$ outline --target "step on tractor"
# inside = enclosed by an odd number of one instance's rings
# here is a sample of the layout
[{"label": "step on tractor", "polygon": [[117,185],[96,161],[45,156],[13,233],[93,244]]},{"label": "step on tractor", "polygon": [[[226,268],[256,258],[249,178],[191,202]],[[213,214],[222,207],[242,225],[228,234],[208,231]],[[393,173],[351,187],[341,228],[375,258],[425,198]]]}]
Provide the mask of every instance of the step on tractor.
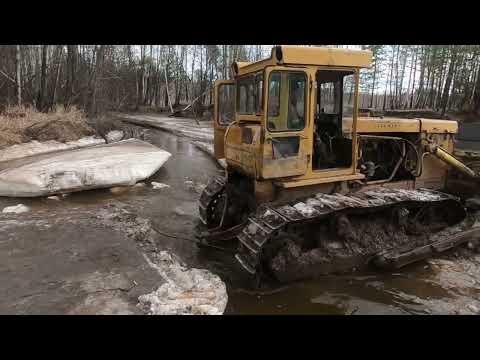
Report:
[{"label": "step on tractor", "polygon": [[424,119],[404,119],[372,116],[367,112],[359,111],[359,89],[360,71],[371,66],[373,54],[369,51],[319,47],[275,46],[267,59],[252,63],[236,62],[232,64],[233,80],[216,81],[214,91],[214,152],[217,159],[224,159],[227,165],[225,175],[212,178],[201,195],[199,202],[199,217],[208,230],[203,235],[204,241],[215,242],[229,238],[237,241],[235,258],[244,270],[257,278],[267,276],[283,281],[354,270],[367,266],[394,269],[448,250],[462,243],[475,241],[479,233],[468,202],[446,191],[445,186],[449,174],[454,171],[475,179],[477,174],[453,156],[454,138],[458,128],[456,121]]}]

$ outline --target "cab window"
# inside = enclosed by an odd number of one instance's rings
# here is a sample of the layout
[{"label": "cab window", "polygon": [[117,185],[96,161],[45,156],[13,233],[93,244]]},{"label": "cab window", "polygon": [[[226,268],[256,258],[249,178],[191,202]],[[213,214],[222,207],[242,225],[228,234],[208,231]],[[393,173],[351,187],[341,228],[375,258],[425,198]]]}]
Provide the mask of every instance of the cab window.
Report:
[{"label": "cab window", "polygon": [[280,86],[281,76],[279,72],[271,72],[269,81],[268,102],[268,111],[269,121],[275,117],[279,116],[280,110]]},{"label": "cab window", "polygon": [[269,91],[268,96],[268,127],[269,131],[296,131],[301,130],[305,127],[305,123],[307,88],[307,79],[305,73],[297,72],[274,71],[270,74],[268,87]]},{"label": "cab window", "polygon": [[300,73],[290,73],[288,79],[289,88],[288,103],[287,128],[290,130],[300,130],[304,128],[305,124],[305,92],[306,88],[305,84],[306,82],[305,75]]},{"label": "cab window", "polygon": [[231,123],[234,119],[235,99],[234,95],[235,91],[235,88],[233,84],[221,84],[218,88],[218,120],[219,124],[223,125],[227,125]]},{"label": "cab window", "polygon": [[255,96],[256,98],[256,112],[257,114],[262,112],[263,110],[263,74],[259,74],[255,77],[256,92]]},{"label": "cab window", "polygon": [[237,109],[238,113],[243,114],[254,114],[255,110],[254,85],[254,77],[248,77],[250,78],[239,80],[237,87],[238,88],[237,95],[238,93],[237,104]]}]

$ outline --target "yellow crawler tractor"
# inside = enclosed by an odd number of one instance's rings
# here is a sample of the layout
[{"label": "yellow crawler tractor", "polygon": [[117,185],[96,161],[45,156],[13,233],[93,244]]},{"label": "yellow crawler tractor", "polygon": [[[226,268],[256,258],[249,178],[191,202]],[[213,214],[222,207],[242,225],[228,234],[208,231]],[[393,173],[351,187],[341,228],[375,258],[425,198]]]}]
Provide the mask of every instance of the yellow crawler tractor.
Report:
[{"label": "yellow crawler tractor", "polygon": [[370,264],[386,268],[397,268],[451,248],[476,237],[478,233],[463,200],[444,191],[447,176],[453,169],[471,177],[477,176],[474,172],[452,156],[457,122],[444,120],[361,117],[358,110],[360,69],[371,66],[372,54],[368,51],[313,47],[279,46],[273,48],[270,58],[252,63],[235,62],[232,66],[234,80],[217,81],[215,85],[214,136],[215,157],[227,161],[226,177],[216,177],[211,180],[200,197],[199,210],[201,220],[208,229],[207,240],[234,237],[238,242],[236,258],[243,268],[251,274],[272,276],[282,282],[329,273],[346,271]]}]

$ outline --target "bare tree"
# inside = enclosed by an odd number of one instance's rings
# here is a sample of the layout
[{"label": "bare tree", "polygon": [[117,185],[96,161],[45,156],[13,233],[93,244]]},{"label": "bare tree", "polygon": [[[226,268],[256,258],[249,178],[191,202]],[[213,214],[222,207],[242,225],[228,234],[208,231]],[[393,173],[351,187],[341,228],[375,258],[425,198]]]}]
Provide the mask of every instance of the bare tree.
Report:
[{"label": "bare tree", "polygon": [[46,73],[47,59],[47,55],[48,45],[43,45],[42,48],[42,55],[41,72],[40,89],[38,94],[37,103],[37,109],[40,111],[44,111],[44,100],[46,89]]}]

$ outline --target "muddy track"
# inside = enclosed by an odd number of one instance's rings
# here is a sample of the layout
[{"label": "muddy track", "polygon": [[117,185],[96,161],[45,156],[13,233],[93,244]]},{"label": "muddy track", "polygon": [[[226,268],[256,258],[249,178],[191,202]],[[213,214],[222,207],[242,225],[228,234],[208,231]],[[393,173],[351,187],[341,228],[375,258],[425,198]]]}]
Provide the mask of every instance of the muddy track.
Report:
[{"label": "muddy track", "polygon": [[[264,257],[274,256],[272,265],[277,277],[283,281],[347,270],[368,263],[380,251],[405,246],[410,250],[425,243],[406,236],[398,236],[400,227],[397,233],[387,237],[377,235],[369,236],[367,227],[374,228],[376,218],[395,209],[404,209],[409,212],[427,205],[448,208],[450,225],[454,225],[464,219],[466,214],[458,199],[450,195],[426,189],[414,190],[383,189],[346,195],[336,194],[331,195],[319,194],[292,205],[273,206],[268,204],[260,206],[255,215],[249,217],[249,222],[238,236],[241,245],[236,258],[249,273],[254,274],[260,269],[261,263],[265,261]],[[327,244],[322,243],[323,251],[318,250],[313,256],[304,257],[300,248],[289,250],[296,253],[294,262],[274,254],[265,255],[265,250],[269,252],[268,248],[273,239],[282,233],[293,233],[305,238],[317,235],[304,233],[310,223],[315,227],[326,221],[330,223],[332,219],[339,219],[346,222],[337,226],[340,237],[343,241],[339,243],[334,241],[330,249]],[[388,221],[378,225],[383,228],[391,226]],[[350,223],[346,215],[358,222]],[[357,230],[363,228],[363,233]],[[312,256],[315,248],[310,252]],[[329,242],[326,238],[323,242]]]}]

